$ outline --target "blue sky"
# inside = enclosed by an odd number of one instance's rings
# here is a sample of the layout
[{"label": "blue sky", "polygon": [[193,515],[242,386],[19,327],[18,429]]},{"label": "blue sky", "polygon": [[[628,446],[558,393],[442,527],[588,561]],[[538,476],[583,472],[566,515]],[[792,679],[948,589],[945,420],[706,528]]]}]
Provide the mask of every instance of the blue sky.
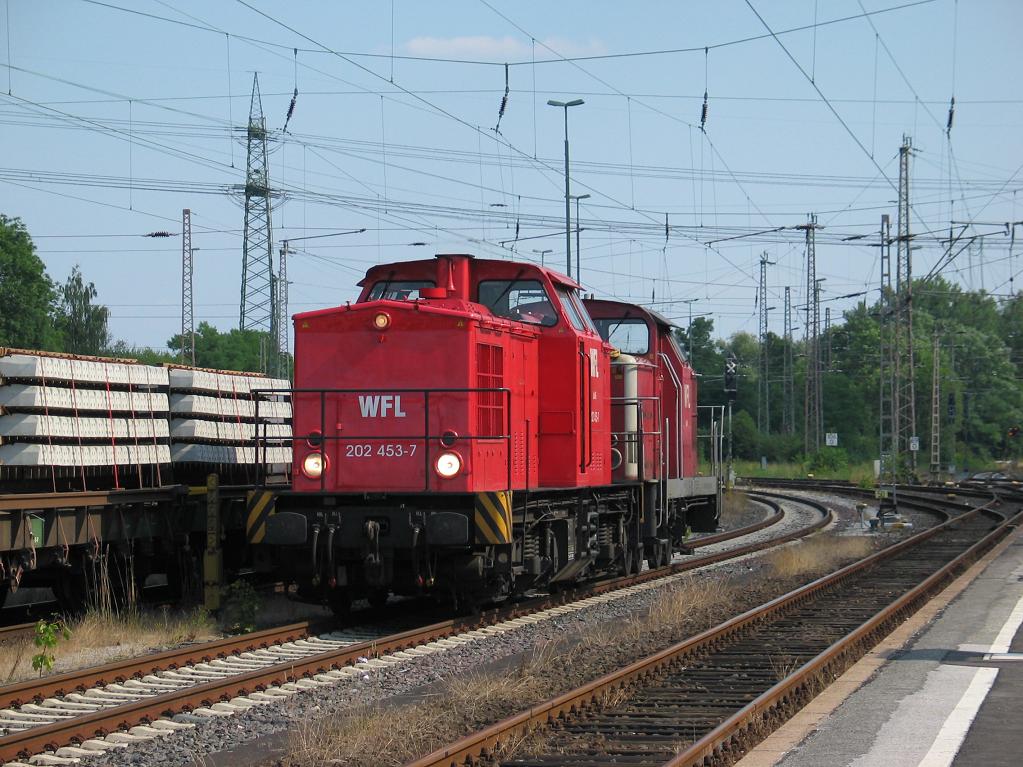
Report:
[{"label": "blue sky", "polygon": [[[582,274],[588,292],[648,303],[684,324],[689,311],[712,314],[718,334],[756,330],[755,299],[759,256],[768,253],[771,329],[781,333],[781,292],[791,285],[794,307],[804,302],[802,225],[811,211],[818,214],[818,276],[827,278],[821,295],[836,316],[856,300],[838,297],[878,287],[876,235],[882,212],[895,213],[898,148],[905,133],[913,139],[912,185],[915,274],[926,274],[942,260],[951,220],[973,222],[966,234],[988,234],[941,272],[962,285],[1007,295],[1020,263],[1000,224],[1023,218],[1016,191],[1023,185],[1023,98],[1014,84],[1023,62],[1019,41],[1023,4],[1009,0],[898,2],[839,0],[683,2],[325,2],[161,2],[157,0],[4,0],[0,5],[0,113],[5,149],[0,165],[0,211],[24,219],[52,276],[61,281],[77,262],[111,308],[113,335],[135,344],[159,347],[180,327],[180,238],[142,238],[154,230],[180,231],[181,208],[193,210],[196,318],[227,328],[238,324],[243,210],[233,187],[244,182],[244,133],[253,73],[258,71],[271,142],[271,184],[280,191],[273,214],[275,260],[279,239],[366,228],[363,234],[299,241],[288,265],[292,312],[333,305],[355,297],[354,284],[371,264],[458,251],[499,258],[564,261],[563,114],[546,100],[584,98],[570,113],[573,194],[591,194],[581,205]],[[498,135],[495,131],[507,63],[510,94]],[[294,87],[300,91],[287,135],[281,131]],[[957,105],[950,140],[945,135],[949,101],[954,93]],[[705,134],[699,130],[704,90],[709,94]]]}]

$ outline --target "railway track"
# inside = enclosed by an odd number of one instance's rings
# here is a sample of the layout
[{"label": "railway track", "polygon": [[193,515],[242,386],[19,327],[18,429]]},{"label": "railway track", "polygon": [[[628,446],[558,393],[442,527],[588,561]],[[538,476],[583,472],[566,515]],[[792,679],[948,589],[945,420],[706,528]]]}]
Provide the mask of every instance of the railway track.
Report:
[{"label": "railway track", "polygon": [[[489,727],[411,763],[413,767],[450,767],[481,763],[525,767],[629,765],[633,767],[681,767],[729,764],[809,701],[837,675],[1023,521],[1023,513],[1003,514],[993,510],[997,500],[964,511],[959,503],[946,504],[946,521],[671,647]],[[921,506],[935,506],[922,500],[913,501]]]},{"label": "railway track", "polygon": [[[615,592],[630,593],[703,566],[760,550],[812,533],[830,522],[830,512],[821,505],[801,499],[797,501],[818,510],[819,520],[772,539],[736,547],[627,577],[583,586],[573,590],[481,614],[477,618],[450,620],[395,634],[358,637],[335,632],[314,636],[310,624],[299,624],[47,678],[0,689],[0,726],[7,730],[0,738],[0,761],[23,759],[42,752],[71,757],[107,750],[126,738],[147,739],[187,725],[167,719],[177,712],[188,711],[197,716],[217,716],[271,702],[304,689],[329,684],[401,661],[436,652],[614,597]],[[693,551],[756,532],[778,522],[785,516],[776,500],[763,496],[756,499],[774,511],[764,521],[724,534],[709,536],[690,544]]]}]

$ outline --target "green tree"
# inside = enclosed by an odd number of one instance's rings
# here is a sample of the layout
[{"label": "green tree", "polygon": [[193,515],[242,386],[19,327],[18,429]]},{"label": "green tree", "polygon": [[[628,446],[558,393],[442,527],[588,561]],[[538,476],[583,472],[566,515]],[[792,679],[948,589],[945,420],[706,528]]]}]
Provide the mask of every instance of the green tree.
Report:
[{"label": "green tree", "polygon": [[105,350],[105,354],[112,357],[136,360],[143,363],[153,365],[160,365],[164,363],[173,363],[180,362],[180,355],[170,351],[163,351],[145,347],[132,345],[122,340],[117,340]]},{"label": "green tree", "polygon": [[109,312],[106,306],[92,304],[98,293],[93,283],[86,284],[77,264],[60,290],[57,312],[57,326],[61,333],[63,341],[63,350],[72,354],[99,355],[104,353],[111,341],[107,327]]},{"label": "green tree", "polygon": [[732,428],[733,450],[734,457],[744,459],[758,459],[760,436],[755,422],[752,416],[743,409],[733,414]]},{"label": "green tree", "polygon": [[[195,358],[196,366],[226,370],[256,372],[263,368],[262,362],[265,358],[272,345],[269,335],[258,331],[233,329],[223,333],[208,323],[202,321],[195,332]],[[173,351],[181,349],[181,334],[175,334],[167,343],[169,349]]]},{"label": "green tree", "polygon": [[18,218],[8,218],[0,213],[0,346],[53,350],[59,348],[59,340],[53,326],[53,314],[55,295],[53,283],[46,274],[43,263],[36,254],[34,245],[23,223]]}]

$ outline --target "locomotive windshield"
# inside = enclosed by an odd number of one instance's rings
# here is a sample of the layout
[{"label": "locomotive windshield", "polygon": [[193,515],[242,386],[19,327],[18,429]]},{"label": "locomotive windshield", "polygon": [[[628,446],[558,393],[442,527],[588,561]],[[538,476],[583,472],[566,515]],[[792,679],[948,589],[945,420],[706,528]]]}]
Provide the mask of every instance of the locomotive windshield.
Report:
[{"label": "locomotive windshield", "polygon": [[536,280],[491,280],[479,282],[479,303],[488,307],[494,315],[532,324],[536,324],[549,327],[557,324],[558,316],[541,282]]},{"label": "locomotive windshield", "polygon": [[625,354],[647,354],[649,350],[649,329],[645,320],[641,318],[594,318],[600,336]]},{"label": "locomotive windshield", "polygon": [[367,300],[414,300],[421,297],[419,293],[421,289],[435,287],[434,282],[425,280],[395,281],[383,280],[374,284],[367,296]]}]

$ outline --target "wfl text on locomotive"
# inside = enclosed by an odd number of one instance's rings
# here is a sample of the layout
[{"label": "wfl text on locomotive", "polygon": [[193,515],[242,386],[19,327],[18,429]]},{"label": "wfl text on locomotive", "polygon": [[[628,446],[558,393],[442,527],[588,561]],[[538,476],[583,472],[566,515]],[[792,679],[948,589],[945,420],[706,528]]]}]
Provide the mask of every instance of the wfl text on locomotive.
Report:
[{"label": "wfl text on locomotive", "polygon": [[653,566],[666,563],[690,530],[714,529],[718,517],[719,483],[715,477],[698,475],[696,384],[694,374],[666,319],[638,305],[581,298],[579,285],[560,273],[532,264],[442,254],[434,259],[372,266],[356,303],[295,315],[293,487],[276,498],[275,513],[267,521],[264,543],[276,546],[305,592],[324,598],[343,611],[353,598],[386,599],[388,594],[435,593],[462,603],[499,599],[524,590],[639,569],[644,559]]}]

